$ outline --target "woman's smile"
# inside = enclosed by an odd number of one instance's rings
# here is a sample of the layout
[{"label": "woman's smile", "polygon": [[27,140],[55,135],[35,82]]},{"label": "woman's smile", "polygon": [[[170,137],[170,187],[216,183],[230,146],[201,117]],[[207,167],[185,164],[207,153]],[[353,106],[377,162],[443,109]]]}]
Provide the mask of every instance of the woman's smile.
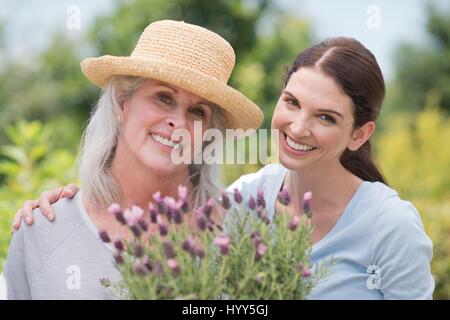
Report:
[{"label": "woman's smile", "polygon": [[179,149],[182,147],[180,143],[175,142],[156,133],[150,133],[149,135],[151,139],[159,145],[162,146],[163,150],[171,151],[174,149]]},{"label": "woman's smile", "polygon": [[284,132],[282,132],[282,139],[283,143],[282,144],[285,152],[289,153],[296,156],[305,156],[313,152],[318,148],[314,146],[308,144],[302,143],[300,143],[296,141],[290,137]]}]

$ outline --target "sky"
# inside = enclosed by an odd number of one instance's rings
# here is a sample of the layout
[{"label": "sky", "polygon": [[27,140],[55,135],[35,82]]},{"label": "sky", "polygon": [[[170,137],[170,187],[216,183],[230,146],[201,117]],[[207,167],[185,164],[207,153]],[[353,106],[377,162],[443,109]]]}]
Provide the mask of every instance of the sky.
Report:
[{"label": "sky", "polygon": [[[428,40],[425,30],[426,17],[425,10],[426,0],[326,0],[277,0],[277,5],[288,10],[292,16],[305,19],[311,22],[316,41],[335,36],[350,36],[359,40],[374,53],[387,80],[391,79],[394,74],[394,53],[397,46],[404,41],[419,44],[426,44]],[[30,1],[0,0],[0,19],[6,27],[4,31],[5,40],[0,55],[0,59],[7,57],[20,57],[24,62],[29,55],[44,48],[49,42],[53,33],[59,29],[75,41],[97,16],[111,11],[114,1],[106,0],[50,0]],[[80,29],[67,29],[67,21],[72,5],[76,5],[80,12]],[[450,9],[450,1],[444,0],[433,0],[444,8]]]}]

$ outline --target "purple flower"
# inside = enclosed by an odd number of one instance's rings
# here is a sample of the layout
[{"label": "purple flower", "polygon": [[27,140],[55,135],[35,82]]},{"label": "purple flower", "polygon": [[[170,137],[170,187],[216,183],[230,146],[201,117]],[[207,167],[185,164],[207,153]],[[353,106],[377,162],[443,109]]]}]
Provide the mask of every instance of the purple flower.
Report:
[{"label": "purple flower", "polygon": [[262,208],[265,209],[266,207],[266,202],[264,198],[264,192],[265,191],[261,190],[257,192],[257,206]]},{"label": "purple flower", "polygon": [[114,254],[114,259],[117,264],[120,265],[124,263],[124,259],[122,255],[118,252]]},{"label": "purple flower", "polygon": [[133,268],[134,272],[142,276],[145,276],[148,272],[148,270],[144,263],[141,262],[143,261],[138,260],[134,263]]},{"label": "purple flower", "polygon": [[194,252],[195,256],[196,256],[201,259],[205,256],[205,251],[201,245],[200,244],[196,246]]},{"label": "purple flower", "polygon": [[252,198],[254,197],[250,195],[250,197],[248,201],[248,208],[252,210],[254,210],[256,207],[256,202],[254,198]]},{"label": "purple flower", "polygon": [[262,239],[260,233],[257,231],[253,231],[251,234],[251,236],[252,242],[255,248],[256,249],[261,242],[262,244]]},{"label": "purple flower", "polygon": [[186,200],[180,200],[181,202],[179,206],[182,212],[184,213],[188,213],[190,209],[189,202]]},{"label": "purple flower", "polygon": [[109,243],[111,241],[109,236],[107,232],[105,230],[101,230],[100,232],[99,230],[99,235],[102,241],[106,243]]},{"label": "purple flower", "polygon": [[158,213],[155,206],[151,203],[149,203],[149,210],[150,216],[150,220],[152,223],[156,223],[157,221]]},{"label": "purple flower", "polygon": [[310,192],[306,192],[303,197],[303,212],[308,216],[306,217],[311,218],[312,214],[311,204],[312,198],[312,193]]},{"label": "purple flower", "polygon": [[298,216],[296,215],[294,215],[289,222],[288,226],[289,230],[294,231],[296,230],[299,224],[300,220]]},{"label": "purple flower", "polygon": [[147,255],[146,255],[141,258],[141,259],[142,264],[149,270],[147,271],[152,271],[153,269],[153,265],[149,259]]},{"label": "purple flower", "polygon": [[299,262],[297,265],[297,271],[305,278],[309,278],[312,274],[311,270],[306,267],[302,262]]},{"label": "purple flower", "polygon": [[175,259],[168,259],[167,262],[167,264],[169,268],[175,277],[176,276],[178,275],[180,271],[180,267],[178,263]]},{"label": "purple flower", "polygon": [[229,252],[231,241],[230,237],[227,235],[222,235],[218,237],[217,236],[214,240],[215,245],[216,244],[219,249],[221,254],[223,255],[227,255]]},{"label": "purple flower", "polygon": [[178,207],[181,209],[182,212],[187,213],[189,210],[189,201],[187,187],[179,185],[181,186],[178,187],[179,205]]},{"label": "purple flower", "polygon": [[266,210],[261,207],[257,207],[256,209],[257,215],[261,220],[267,224],[271,222],[270,221],[267,216],[265,212],[265,211]]},{"label": "purple flower", "polygon": [[290,195],[286,187],[283,187],[281,191],[278,194],[278,199],[280,203],[286,206],[290,205],[291,199]]},{"label": "purple flower", "polygon": [[227,210],[231,208],[231,202],[226,192],[223,192],[222,194],[221,201],[222,207]]},{"label": "purple flower", "polygon": [[208,218],[210,218],[212,211],[212,210],[214,206],[214,200],[212,198],[208,198],[208,199],[206,203],[203,207],[203,211],[204,215]]},{"label": "purple flower", "polygon": [[113,204],[109,206],[108,210],[107,210],[109,214],[113,215],[116,219],[117,221],[123,225],[126,225],[126,220],[125,220],[122,208],[117,203],[113,203]]},{"label": "purple flower", "polygon": [[148,225],[146,221],[142,218],[140,218],[137,222],[137,224],[141,230],[142,229],[145,233],[148,229]]},{"label": "purple flower", "polygon": [[196,218],[197,227],[201,230],[203,231],[206,229],[207,225],[207,221],[206,217],[201,209],[202,208],[198,208],[196,214],[197,215]]},{"label": "purple flower", "polygon": [[239,188],[234,188],[234,201],[238,204],[242,203],[243,199],[242,195],[238,189]]},{"label": "purple flower", "polygon": [[214,230],[215,224],[212,220],[208,220],[207,223],[207,229],[211,232],[215,231]]},{"label": "purple flower", "polygon": [[112,204],[108,207],[107,212],[112,215],[116,215],[114,214],[118,211],[122,211],[122,209],[119,204],[115,203]]},{"label": "purple flower", "polygon": [[195,243],[193,238],[191,237],[193,236],[188,236],[182,243],[182,249],[187,252],[192,253],[195,249]]},{"label": "purple flower", "polygon": [[124,250],[124,246],[122,241],[121,238],[116,238],[113,243],[115,248],[120,252]]},{"label": "purple flower", "polygon": [[158,210],[159,213],[161,214],[165,214],[167,211],[166,205],[164,201],[161,197],[161,193],[159,192],[155,192],[157,193],[153,194],[153,199],[155,200]]},{"label": "purple flower", "polygon": [[141,235],[141,231],[140,227],[136,225],[132,225],[131,227],[130,225],[130,228],[134,235],[139,238]]},{"label": "purple flower", "polygon": [[305,267],[303,271],[303,277],[305,278],[309,278],[312,274],[310,270],[311,269],[309,269]]},{"label": "purple flower", "polygon": [[162,243],[164,251],[165,254],[168,259],[171,259],[175,257],[176,255],[174,248],[174,247],[171,241],[167,240]]},{"label": "purple flower", "polygon": [[178,209],[176,209],[172,214],[174,222],[177,224],[182,224],[183,222],[183,217],[181,211]]},{"label": "purple flower", "polygon": [[141,258],[144,254],[144,250],[143,246],[139,243],[136,243],[135,247],[134,248],[134,254],[137,258]]},{"label": "purple flower", "polygon": [[173,220],[174,218],[174,211],[177,210],[178,210],[177,204],[174,198],[170,197],[165,197],[164,200],[164,204],[165,202],[167,216],[169,221]]},{"label": "purple flower", "polygon": [[267,250],[267,248],[263,243],[259,243],[256,249],[255,256],[255,261],[259,261],[265,254]]},{"label": "purple flower", "polygon": [[137,225],[137,221],[143,217],[144,212],[140,207],[133,205],[131,209],[125,209],[124,214],[125,221],[127,222],[128,226],[132,226]]},{"label": "purple flower", "polygon": [[188,191],[186,186],[180,185],[178,187],[178,194],[179,198],[183,200],[184,199],[188,199]]},{"label": "purple flower", "polygon": [[162,223],[158,223],[158,230],[161,236],[166,236],[168,233],[168,228],[166,224]]}]

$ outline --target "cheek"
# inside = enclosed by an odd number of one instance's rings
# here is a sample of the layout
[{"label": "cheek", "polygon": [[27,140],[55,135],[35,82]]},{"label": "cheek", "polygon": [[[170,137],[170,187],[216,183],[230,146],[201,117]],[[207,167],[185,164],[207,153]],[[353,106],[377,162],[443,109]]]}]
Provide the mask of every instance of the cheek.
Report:
[{"label": "cheek", "polygon": [[335,127],[330,127],[318,126],[313,129],[314,135],[315,138],[320,145],[329,149],[333,149],[344,150],[348,143],[348,133],[342,130]]},{"label": "cheek", "polygon": [[272,119],[271,127],[275,129],[278,129],[289,123],[289,117],[288,113],[279,103],[275,108]]}]

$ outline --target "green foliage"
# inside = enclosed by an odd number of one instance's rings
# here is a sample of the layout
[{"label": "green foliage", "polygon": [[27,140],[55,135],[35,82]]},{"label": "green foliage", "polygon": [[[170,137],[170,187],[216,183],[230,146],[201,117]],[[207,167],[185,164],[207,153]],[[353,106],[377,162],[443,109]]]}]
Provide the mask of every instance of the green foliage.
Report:
[{"label": "green foliage", "polygon": [[12,220],[16,210],[22,206],[25,200],[33,199],[43,191],[74,181],[75,177],[75,172],[73,168],[75,158],[73,150],[56,148],[52,141],[59,140],[54,135],[54,128],[50,125],[43,126],[39,121],[27,122],[18,120],[14,126],[9,126],[4,130],[11,143],[0,147],[0,155],[4,158],[0,158],[0,175],[3,181],[0,187],[0,268],[5,258],[9,242]]},{"label": "green foliage", "polygon": [[450,139],[450,119],[436,107],[427,107],[416,115],[400,113],[392,116],[386,120],[385,129],[383,133],[376,141],[377,158],[391,186],[397,190],[403,198],[411,201],[417,208],[421,214],[426,232],[434,243],[434,254],[432,262],[432,269],[436,282],[435,299],[450,299],[450,216],[448,215],[450,207],[450,150],[445,147]]}]

